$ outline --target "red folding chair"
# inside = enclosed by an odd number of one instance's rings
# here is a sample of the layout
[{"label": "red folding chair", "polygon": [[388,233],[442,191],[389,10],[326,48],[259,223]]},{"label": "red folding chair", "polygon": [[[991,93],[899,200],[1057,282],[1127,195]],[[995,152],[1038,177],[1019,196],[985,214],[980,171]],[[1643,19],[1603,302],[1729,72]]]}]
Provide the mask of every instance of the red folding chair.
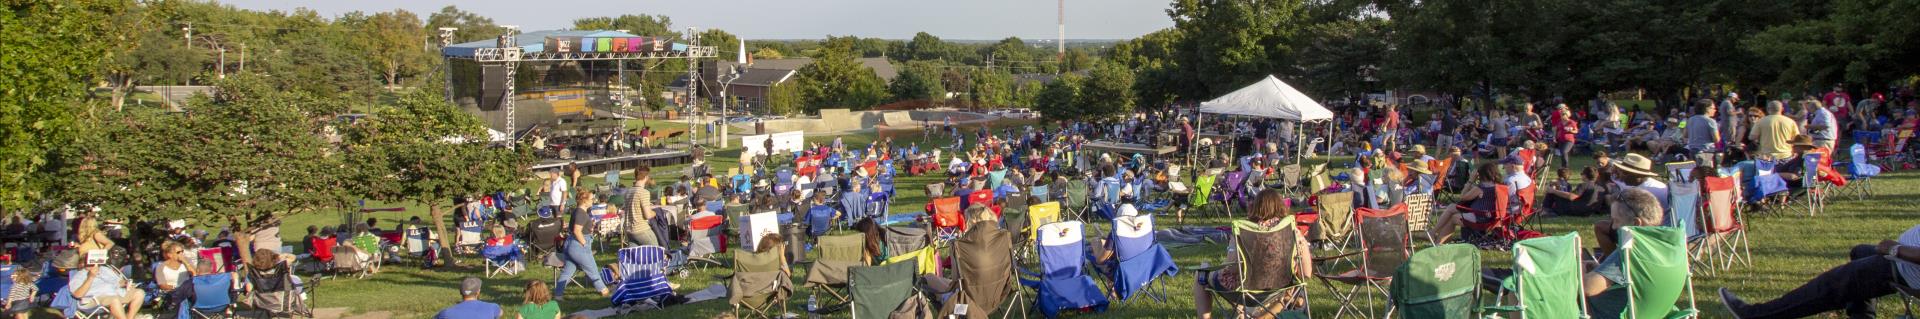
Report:
[{"label": "red folding chair", "polygon": [[961,233],[965,231],[966,226],[966,219],[961,208],[961,197],[946,197],[934,199],[929,205],[929,214],[932,218],[932,224],[939,238],[950,240],[957,237]]}]

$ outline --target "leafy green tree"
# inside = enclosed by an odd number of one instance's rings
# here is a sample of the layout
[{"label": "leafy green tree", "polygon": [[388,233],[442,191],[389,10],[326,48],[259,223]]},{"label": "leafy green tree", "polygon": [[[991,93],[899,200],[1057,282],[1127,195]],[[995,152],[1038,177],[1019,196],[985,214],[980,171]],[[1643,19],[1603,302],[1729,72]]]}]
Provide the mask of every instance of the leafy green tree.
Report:
[{"label": "leafy green tree", "polygon": [[805,103],[803,94],[804,90],[795,82],[787,82],[773,85],[767,94],[767,106],[770,113],[777,115],[790,115],[797,114],[805,108]]},{"label": "leafy green tree", "polygon": [[1176,100],[1179,93],[1194,91],[1196,86],[1192,81],[1183,81],[1179,77],[1183,71],[1176,60],[1176,45],[1184,38],[1178,29],[1169,28],[1150,33],[1137,38],[1116,44],[1109,56],[1115,62],[1137,71],[1134,90],[1140,105],[1147,106],[1166,105]]},{"label": "leafy green tree", "polygon": [[1066,51],[1065,59],[1062,62],[1063,72],[1072,72],[1086,70],[1094,66],[1096,62],[1094,58],[1084,50],[1076,49]]},{"label": "leafy green tree", "polygon": [[1014,105],[1014,96],[1012,75],[1004,70],[996,69],[981,69],[973,71],[970,77],[971,82],[968,96],[975,105],[991,108],[1008,107]]},{"label": "leafy green tree", "polygon": [[349,205],[343,171],[350,171],[321,134],[333,115],[348,109],[343,103],[306,94],[276,90],[255,76],[245,74],[218,81],[218,95],[186,105],[183,113],[117,112],[97,127],[84,133],[57,153],[59,181],[54,190],[60,201],[95,205],[107,219],[143,220],[188,219],[204,224],[230,226],[241,239],[241,258],[248,258],[247,236],[264,227],[275,227],[288,216]]},{"label": "leafy green tree", "polygon": [[429,56],[426,51],[420,49],[420,45],[427,39],[424,27],[417,16],[405,10],[376,13],[367,17],[363,24],[355,26],[357,36],[355,41],[375,65],[377,72],[383,75],[385,85],[391,90],[398,86],[401,77],[424,73]]},{"label": "leafy green tree", "polygon": [[1184,35],[1177,44],[1175,56],[1182,72],[1171,77],[1173,81],[1187,81],[1195,84],[1184,88],[1176,95],[1190,99],[1207,99],[1230,91],[1267,75],[1289,71],[1297,51],[1295,40],[1303,27],[1305,1],[1224,1],[1176,0],[1167,11],[1174,22],[1174,28]]},{"label": "leafy green tree", "polygon": [[896,79],[890,84],[889,91],[895,99],[904,100],[928,100],[932,102],[938,102],[942,100],[946,91],[941,82],[942,69],[933,62],[916,60],[909,62]]},{"label": "leafy green tree", "polygon": [[108,77],[111,82],[111,102],[116,110],[120,110],[124,104],[125,96],[138,84],[183,84],[201,72],[209,61],[207,54],[202,51],[186,47],[180,39],[162,32],[144,32],[139,34],[140,44],[137,49],[121,54],[115,55],[108,72]]},{"label": "leafy green tree", "polygon": [[[531,177],[526,169],[533,162],[530,150],[517,151],[487,144],[488,133],[479,119],[446,102],[438,89],[421,89],[402,95],[393,106],[377,108],[373,114],[343,131],[345,160],[354,170],[349,174],[355,193],[386,201],[410,201],[428,208],[437,233],[448,234],[445,226],[453,199],[487,194],[521,187],[521,182]],[[455,247],[448,240],[454,236],[441,236],[441,247]]]},{"label": "leafy green tree", "polygon": [[1015,107],[1030,108],[1038,108],[1038,96],[1044,91],[1047,86],[1037,81],[1025,81],[1014,85],[1010,98],[1010,105]]},{"label": "leafy green tree", "polygon": [[1132,71],[1117,63],[1104,62],[1090,69],[1087,79],[1080,83],[1081,87],[1074,99],[1078,116],[1082,118],[1102,118],[1120,115],[1132,112],[1136,100],[1133,93],[1134,77]]},{"label": "leafy green tree", "polygon": [[1034,72],[1035,64],[1033,50],[1021,39],[1017,37],[1008,37],[985,48],[982,54],[992,56],[994,67],[1012,70],[1013,73]]},{"label": "leafy green tree", "polygon": [[1920,34],[1920,23],[1912,17],[1913,8],[1920,7],[1920,0],[1840,0],[1829,2],[1826,15],[1768,29],[1745,40],[1742,46],[1784,67],[1774,85],[1793,89],[1825,87],[1827,83],[1847,82],[1880,85],[1911,77],[1920,72],[1920,66],[1913,61],[1920,61]]},{"label": "leafy green tree", "polygon": [[829,43],[833,44],[820,49],[813,62],[797,71],[796,82],[802,88],[802,95],[807,112],[813,112],[825,108],[845,107],[855,109],[862,109],[888,101],[890,97],[886,86],[873,70],[859,63],[852,55],[853,41],[842,40],[837,41],[830,39]]},{"label": "leafy green tree", "polygon": [[49,168],[47,152],[62,145],[68,145],[76,131],[76,116],[86,109],[82,101],[101,67],[113,44],[107,35],[114,31],[113,17],[124,13],[133,3],[125,0],[28,0],[3,3],[6,14],[0,14],[0,30],[14,31],[0,43],[0,80],[0,117],[0,209],[24,209],[43,197],[52,180],[41,172]]},{"label": "leafy green tree", "polygon": [[776,49],[768,47],[762,47],[755,50],[751,55],[756,59],[783,59],[784,55],[782,52]]},{"label": "leafy green tree", "polygon": [[429,15],[425,27],[428,32],[433,32],[434,43],[438,42],[438,29],[445,27],[457,28],[452,38],[452,43],[459,43],[489,39],[493,39],[504,34],[507,30],[494,22],[491,18],[475,13],[462,10],[454,6],[449,5],[436,12]]},{"label": "leafy green tree", "polygon": [[617,17],[600,17],[575,19],[573,29],[578,30],[628,30],[629,33],[637,35],[676,38],[682,34],[673,29],[671,18],[664,15],[625,14]]},{"label": "leafy green tree", "polygon": [[1046,85],[1034,95],[1033,110],[1048,119],[1082,119],[1082,111],[1077,109],[1081,102],[1081,90],[1087,78],[1070,72],[1062,75]]},{"label": "leafy green tree", "polygon": [[1373,90],[1386,89],[1375,84],[1379,79],[1376,73],[1387,54],[1386,20],[1369,18],[1358,20],[1343,20],[1315,25],[1309,28],[1299,61],[1304,77],[1311,80],[1302,82],[1309,96],[1335,97],[1353,96]]},{"label": "leafy green tree", "polygon": [[741,41],[738,37],[726,31],[717,28],[704,30],[699,33],[699,43],[703,46],[714,46],[719,52],[716,58],[724,60],[733,60],[737,55]]},{"label": "leafy green tree", "polygon": [[919,32],[908,42],[903,46],[898,49],[902,50],[892,57],[902,62],[914,60],[942,60],[947,52],[949,44],[938,37],[925,32]]}]

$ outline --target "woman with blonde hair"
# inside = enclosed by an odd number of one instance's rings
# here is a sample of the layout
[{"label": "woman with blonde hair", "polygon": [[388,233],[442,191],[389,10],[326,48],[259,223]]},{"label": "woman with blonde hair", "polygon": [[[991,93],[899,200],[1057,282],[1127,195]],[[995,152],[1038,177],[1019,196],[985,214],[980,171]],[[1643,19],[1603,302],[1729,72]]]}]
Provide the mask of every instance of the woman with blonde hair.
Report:
[{"label": "woman with blonde hair", "polygon": [[558,319],[563,314],[556,301],[552,300],[551,291],[545,282],[535,280],[529,281],[524,291],[524,303],[517,309],[516,318],[523,319]]}]

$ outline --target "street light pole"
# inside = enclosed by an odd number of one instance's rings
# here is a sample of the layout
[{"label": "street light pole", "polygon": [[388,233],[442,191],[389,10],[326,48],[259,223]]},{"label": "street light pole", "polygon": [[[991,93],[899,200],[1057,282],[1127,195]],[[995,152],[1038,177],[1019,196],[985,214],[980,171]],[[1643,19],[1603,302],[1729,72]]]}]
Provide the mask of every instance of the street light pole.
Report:
[{"label": "street light pole", "polygon": [[741,76],[741,73],[738,66],[731,66],[728,71],[726,80],[721,85],[721,124],[718,131],[720,139],[719,147],[723,149],[729,146],[728,136],[729,116],[728,107],[730,103],[730,98],[728,94],[731,84]]}]

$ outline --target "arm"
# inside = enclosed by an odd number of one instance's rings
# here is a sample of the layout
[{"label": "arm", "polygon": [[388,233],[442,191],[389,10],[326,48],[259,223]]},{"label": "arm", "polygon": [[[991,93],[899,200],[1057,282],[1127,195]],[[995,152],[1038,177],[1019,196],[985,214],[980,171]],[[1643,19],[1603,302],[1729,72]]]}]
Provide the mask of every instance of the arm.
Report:
[{"label": "arm", "polygon": [[1920,246],[1912,246],[1902,245],[1895,241],[1889,240],[1883,240],[1876,248],[1877,252],[1892,258],[1913,263],[1920,263]]},{"label": "arm", "polygon": [[1583,287],[1582,291],[1585,296],[1590,297],[1597,296],[1606,290],[1611,284],[1606,278],[1596,273],[1588,272],[1583,277]]}]

